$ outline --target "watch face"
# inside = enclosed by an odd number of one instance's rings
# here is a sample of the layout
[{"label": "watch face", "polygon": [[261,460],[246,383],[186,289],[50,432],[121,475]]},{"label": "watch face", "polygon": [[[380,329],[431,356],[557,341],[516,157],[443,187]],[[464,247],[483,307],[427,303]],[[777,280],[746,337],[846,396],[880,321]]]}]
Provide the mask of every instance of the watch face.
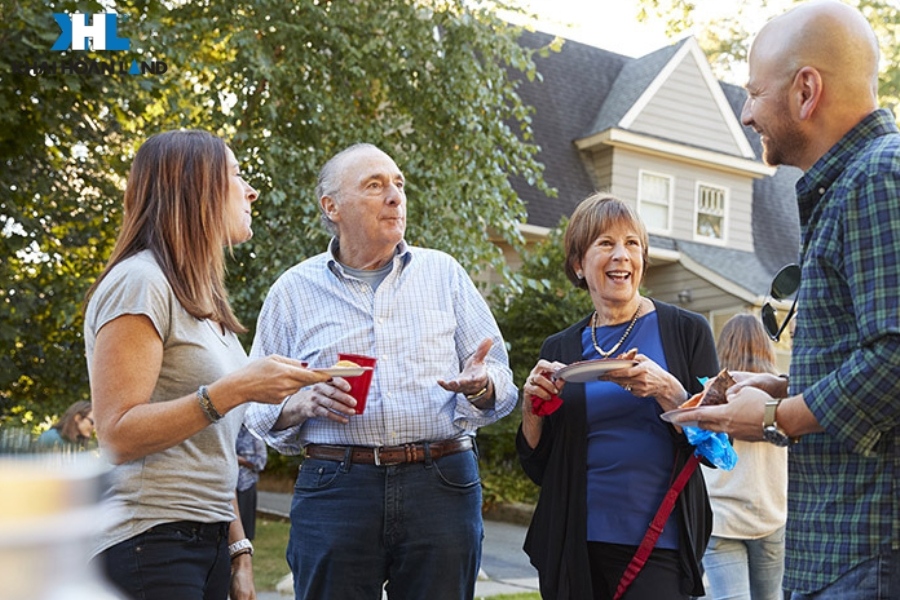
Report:
[{"label": "watch face", "polygon": [[764,440],[777,446],[782,447],[787,447],[790,443],[790,438],[774,426],[768,426],[763,429],[763,434]]}]

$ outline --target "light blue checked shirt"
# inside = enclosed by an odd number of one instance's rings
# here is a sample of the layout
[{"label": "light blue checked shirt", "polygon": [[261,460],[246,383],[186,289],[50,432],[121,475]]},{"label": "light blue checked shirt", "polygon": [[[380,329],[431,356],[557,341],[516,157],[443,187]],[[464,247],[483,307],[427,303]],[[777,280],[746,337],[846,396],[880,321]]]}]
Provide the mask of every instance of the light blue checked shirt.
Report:
[{"label": "light blue checked shirt", "polygon": [[[308,362],[311,367],[328,367],[337,362],[338,352],[364,354],[378,358],[364,414],[351,417],[348,425],[317,417],[283,431],[271,431],[284,405],[251,404],[244,421],[282,454],[298,454],[303,446],[312,443],[381,447],[413,442],[452,439],[498,420],[512,411],[518,398],[502,336],[486,303],[458,261],[443,252],[399,244],[391,271],[377,289],[347,273],[336,259],[337,240],[332,240],[328,251],[292,267],[274,283],[261,310],[251,357],[279,354]],[[489,336],[495,342],[484,363],[495,388],[496,400],[494,408],[480,411],[463,396],[443,389],[436,382],[456,378],[481,341]]]}]

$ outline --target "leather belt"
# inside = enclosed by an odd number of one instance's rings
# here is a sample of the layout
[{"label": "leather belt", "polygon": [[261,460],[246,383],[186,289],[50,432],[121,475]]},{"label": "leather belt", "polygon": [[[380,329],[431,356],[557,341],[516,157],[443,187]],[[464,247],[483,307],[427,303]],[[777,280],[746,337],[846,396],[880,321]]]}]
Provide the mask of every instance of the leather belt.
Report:
[{"label": "leather belt", "polygon": [[344,446],[320,444],[310,444],[305,447],[305,453],[308,458],[343,462],[349,454],[351,463],[366,464],[373,464],[379,466],[388,466],[406,463],[423,462],[428,455],[434,459],[470,450],[473,446],[472,436],[464,436],[456,439],[433,442],[411,443],[398,446],[384,447]]}]

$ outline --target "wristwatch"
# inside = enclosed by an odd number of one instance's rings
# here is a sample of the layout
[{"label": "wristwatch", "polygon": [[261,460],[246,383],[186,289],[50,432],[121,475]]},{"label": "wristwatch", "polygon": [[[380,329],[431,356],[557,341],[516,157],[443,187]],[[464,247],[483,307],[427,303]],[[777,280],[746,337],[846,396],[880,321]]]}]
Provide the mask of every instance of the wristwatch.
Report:
[{"label": "wristwatch", "polygon": [[232,560],[238,556],[245,554],[253,555],[254,549],[250,540],[245,538],[237,541],[228,546],[229,554]]},{"label": "wristwatch", "polygon": [[777,425],[776,418],[776,411],[778,407],[783,399],[774,399],[766,402],[765,407],[764,420],[762,424],[764,440],[773,444],[779,447],[785,447],[791,444],[793,440]]}]

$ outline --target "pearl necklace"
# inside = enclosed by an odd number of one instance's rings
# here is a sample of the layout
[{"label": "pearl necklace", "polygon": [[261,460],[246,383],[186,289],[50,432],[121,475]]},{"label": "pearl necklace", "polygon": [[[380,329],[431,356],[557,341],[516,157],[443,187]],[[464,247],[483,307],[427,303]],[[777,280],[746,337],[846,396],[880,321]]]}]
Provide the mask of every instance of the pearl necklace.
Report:
[{"label": "pearl necklace", "polygon": [[603,359],[607,358],[619,349],[622,344],[627,338],[631,332],[641,312],[642,307],[642,303],[639,302],[639,305],[632,318],[627,328],[621,337],[611,350],[607,351],[602,350],[598,344],[596,336],[596,326],[598,314],[595,311],[592,317],[591,324],[591,337],[594,348],[600,354]]}]

